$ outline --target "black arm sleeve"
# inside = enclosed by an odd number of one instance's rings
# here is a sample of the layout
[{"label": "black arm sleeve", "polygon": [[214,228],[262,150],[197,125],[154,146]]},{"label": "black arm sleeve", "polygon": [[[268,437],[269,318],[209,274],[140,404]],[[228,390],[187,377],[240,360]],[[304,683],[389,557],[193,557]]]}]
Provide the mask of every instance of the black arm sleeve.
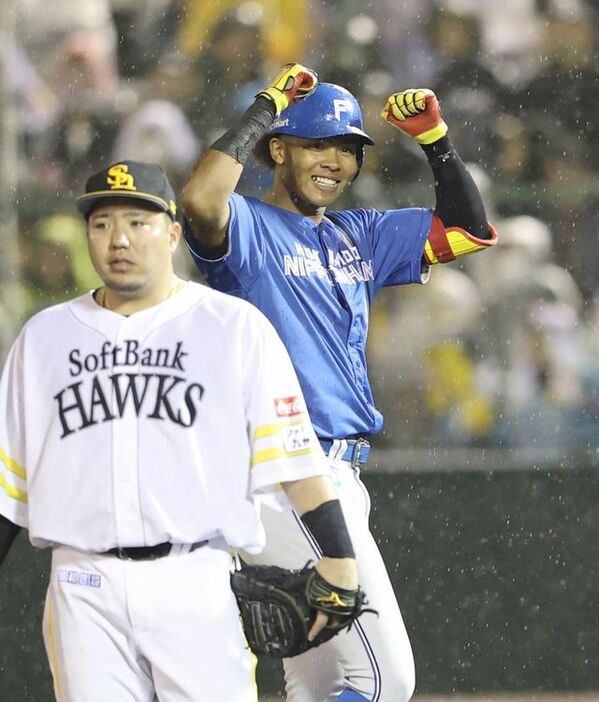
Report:
[{"label": "black arm sleeve", "polygon": [[323,503],[318,507],[302,515],[301,520],[310,531],[320,547],[323,556],[333,558],[355,558],[355,554],[339,499],[334,499]]},{"label": "black arm sleeve", "polygon": [[275,116],[276,109],[272,101],[264,97],[258,97],[241,118],[238,123],[212,144],[211,149],[217,150],[230,156],[243,166],[257,142],[268,130]]},{"label": "black arm sleeve", "polygon": [[475,237],[482,239],[488,239],[492,236],[488,227],[484,206],[478,189],[472,177],[466,168],[461,158],[446,135],[432,144],[422,146],[435,177],[436,206],[435,211],[446,227],[455,226],[462,228]]},{"label": "black arm sleeve", "polygon": [[0,566],[3,562],[15,538],[20,530],[21,528],[1,515],[0,516]]}]

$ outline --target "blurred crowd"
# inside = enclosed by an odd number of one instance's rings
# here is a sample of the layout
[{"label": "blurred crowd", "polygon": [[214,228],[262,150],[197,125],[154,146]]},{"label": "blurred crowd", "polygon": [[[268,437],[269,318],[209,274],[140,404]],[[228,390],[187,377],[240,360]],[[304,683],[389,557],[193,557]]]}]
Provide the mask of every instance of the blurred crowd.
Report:
[{"label": "blurred crowd", "polygon": [[[367,130],[376,140],[361,173],[339,206],[401,207],[434,205],[434,189],[428,165],[419,148],[378,117],[388,94],[410,87],[430,86],[438,95],[451,136],[478,183],[502,242],[495,250],[434,270],[428,285],[385,290],[375,303],[369,342],[370,378],[387,423],[378,444],[401,447],[459,446],[526,447],[588,451],[599,443],[599,256],[599,124],[594,111],[599,102],[599,0],[379,0],[370,3],[343,0],[52,0],[15,0],[0,12],[0,76],[3,156],[0,228],[18,222],[17,244],[10,255],[5,249],[0,294],[1,358],[20,323],[38,309],[94,287],[98,283],[87,259],[83,227],[73,204],[88,175],[106,163],[127,158],[161,163],[178,189],[198,157],[253,100],[254,96],[284,63],[298,60],[317,70],[321,79],[346,85],[362,102]],[[245,170],[241,186],[243,193],[260,195],[269,185],[269,174],[252,163]],[[196,276],[182,251],[177,265],[184,276]]]}]

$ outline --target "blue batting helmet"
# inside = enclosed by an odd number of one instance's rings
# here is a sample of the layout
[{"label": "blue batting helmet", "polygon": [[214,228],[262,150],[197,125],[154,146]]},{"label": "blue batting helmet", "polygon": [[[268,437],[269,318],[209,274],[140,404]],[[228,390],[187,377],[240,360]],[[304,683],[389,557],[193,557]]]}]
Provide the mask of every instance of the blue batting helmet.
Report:
[{"label": "blue batting helmet", "polygon": [[312,139],[321,139],[344,135],[357,137],[360,141],[360,147],[357,154],[358,166],[362,165],[364,144],[373,145],[374,141],[363,129],[363,122],[361,109],[355,97],[343,87],[329,83],[319,83],[312,94],[292,105],[275,118],[267,135],[276,135],[280,134]]}]

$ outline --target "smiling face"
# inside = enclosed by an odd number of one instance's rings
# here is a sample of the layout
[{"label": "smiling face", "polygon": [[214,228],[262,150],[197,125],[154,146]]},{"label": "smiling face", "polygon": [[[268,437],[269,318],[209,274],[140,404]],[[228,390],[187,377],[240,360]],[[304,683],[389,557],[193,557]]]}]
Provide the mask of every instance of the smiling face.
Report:
[{"label": "smiling face", "polygon": [[324,139],[310,139],[287,136],[281,136],[270,139],[270,152],[275,165],[275,179],[273,189],[267,201],[275,205],[304,215],[319,221],[327,208],[336,201],[358,172],[357,153],[360,143],[355,137],[341,136]]},{"label": "smiling face", "polygon": [[167,296],[173,277],[172,255],[179,243],[182,228],[167,215],[138,200],[118,199],[95,207],[88,218],[87,227],[89,249],[93,264],[106,287],[112,292],[116,299],[146,301],[153,304],[162,297],[164,290]]}]

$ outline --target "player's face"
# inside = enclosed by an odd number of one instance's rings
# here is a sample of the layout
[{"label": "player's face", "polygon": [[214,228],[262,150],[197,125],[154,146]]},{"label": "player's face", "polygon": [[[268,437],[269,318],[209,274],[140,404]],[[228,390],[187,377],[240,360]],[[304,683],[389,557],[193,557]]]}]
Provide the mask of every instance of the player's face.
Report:
[{"label": "player's face", "polygon": [[339,197],[358,172],[357,153],[359,145],[355,138],[342,136],[325,139],[308,139],[284,136],[271,142],[271,147],[281,182],[291,201],[300,212],[306,216],[311,216],[323,211]]},{"label": "player's face", "polygon": [[88,241],[91,259],[99,275],[107,287],[126,297],[140,299],[153,296],[158,291],[171,284],[173,274],[172,257],[181,236],[180,224],[173,222],[166,214],[134,200],[97,206],[88,217]]}]

